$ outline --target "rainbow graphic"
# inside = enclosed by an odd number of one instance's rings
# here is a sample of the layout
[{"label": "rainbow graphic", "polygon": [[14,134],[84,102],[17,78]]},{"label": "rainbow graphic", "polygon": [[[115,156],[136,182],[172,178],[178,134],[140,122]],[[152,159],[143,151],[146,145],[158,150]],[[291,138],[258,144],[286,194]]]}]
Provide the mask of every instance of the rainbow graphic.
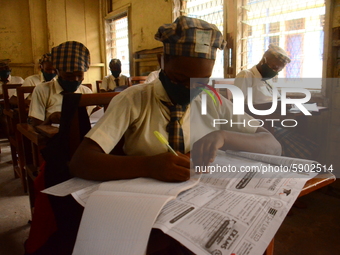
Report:
[{"label": "rainbow graphic", "polygon": [[222,105],[222,101],[219,94],[218,93],[215,88],[207,84],[199,83],[201,84],[208,88],[209,89],[204,88],[200,88],[200,89],[208,94],[212,99],[215,105],[217,104],[216,100],[214,96],[209,90],[211,90],[215,95],[219,101],[220,105]]}]

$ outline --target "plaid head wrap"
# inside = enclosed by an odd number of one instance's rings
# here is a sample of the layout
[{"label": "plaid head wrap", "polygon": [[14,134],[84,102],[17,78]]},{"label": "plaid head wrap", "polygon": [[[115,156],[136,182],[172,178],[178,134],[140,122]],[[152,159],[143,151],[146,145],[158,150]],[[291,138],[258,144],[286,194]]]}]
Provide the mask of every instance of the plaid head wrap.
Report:
[{"label": "plaid head wrap", "polygon": [[269,44],[268,51],[267,49],[266,53],[269,53],[285,64],[292,62],[288,55],[286,51],[280,47],[273,44]]},{"label": "plaid head wrap", "polygon": [[81,43],[74,41],[68,41],[63,43],[56,47],[52,48],[52,58],[53,66],[57,69],[62,71],[69,72],[81,71],[85,72],[89,69],[90,61],[90,53],[88,49]]},{"label": "plaid head wrap", "polygon": [[222,34],[216,26],[200,19],[192,18],[184,16],[180,16],[172,24],[165,24],[159,28],[157,33],[155,35],[155,39],[164,43],[164,53],[170,55],[194,57],[209,59],[216,59],[216,52],[218,48],[223,50],[226,44],[225,40],[223,38]]},{"label": "plaid head wrap", "polygon": [[39,64],[41,65],[45,62],[52,62],[52,60],[51,53],[47,53],[43,55],[41,59],[39,59]]}]

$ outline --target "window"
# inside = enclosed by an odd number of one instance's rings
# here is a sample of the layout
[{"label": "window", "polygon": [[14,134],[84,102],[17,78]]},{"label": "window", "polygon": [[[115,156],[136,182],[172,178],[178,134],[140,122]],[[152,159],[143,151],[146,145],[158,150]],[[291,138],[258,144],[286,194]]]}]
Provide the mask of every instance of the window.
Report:
[{"label": "window", "polygon": [[[320,78],[320,82],[314,84],[307,88],[316,89],[321,89],[323,43],[324,35],[323,29],[325,10],[325,5],[323,0],[268,0],[264,1],[246,0],[239,0],[242,4],[242,19],[238,22],[242,22],[242,31],[238,35],[238,42],[242,44],[241,51],[236,54],[242,58],[239,62],[236,73],[244,69],[248,69],[255,65],[261,60],[263,53],[267,50],[270,43],[274,43],[287,51],[292,61],[286,67],[283,71],[279,73],[279,78]],[[278,86],[284,86],[283,83]]]},{"label": "window", "polygon": [[[216,25],[223,34],[223,0],[186,0],[186,6],[185,13],[187,16],[201,19]],[[224,74],[223,51],[217,49],[217,53],[214,68],[211,77],[218,78],[223,78]]]},{"label": "window", "polygon": [[129,77],[130,76],[129,55],[129,50],[128,27],[128,20],[127,13],[123,13],[111,19],[106,19],[106,50],[107,64],[112,60],[110,59],[117,58],[121,60],[122,66],[122,74],[123,74]]}]

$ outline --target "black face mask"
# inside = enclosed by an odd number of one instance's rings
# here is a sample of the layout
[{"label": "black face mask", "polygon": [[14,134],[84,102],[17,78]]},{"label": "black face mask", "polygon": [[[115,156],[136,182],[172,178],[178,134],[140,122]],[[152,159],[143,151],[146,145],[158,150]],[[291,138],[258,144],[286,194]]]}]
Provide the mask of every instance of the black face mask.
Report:
[{"label": "black face mask", "polygon": [[187,105],[198,95],[203,91],[199,88],[194,88],[190,89],[181,84],[175,83],[174,83],[167,77],[163,71],[159,73],[159,78],[162,83],[163,86],[168,95],[174,104],[178,104],[183,106]]},{"label": "black face mask", "polygon": [[122,71],[111,71],[111,74],[116,78],[118,78],[121,72]]},{"label": "black face mask", "polygon": [[63,89],[66,92],[70,92],[72,93],[76,91],[80,85],[81,85],[82,81],[73,81],[63,80],[59,75],[58,80],[58,81],[60,85]]},{"label": "black face mask", "polygon": [[263,78],[261,79],[263,80],[267,80],[272,78],[276,76],[278,73],[271,69],[267,64],[268,63],[265,63],[261,65],[261,74]]},{"label": "black face mask", "polygon": [[42,72],[43,76],[46,82],[47,81],[51,81],[56,75],[56,73],[47,73],[43,71]]},{"label": "black face mask", "polygon": [[0,72],[0,76],[1,80],[7,80],[10,74],[11,74],[11,70],[1,70]]}]

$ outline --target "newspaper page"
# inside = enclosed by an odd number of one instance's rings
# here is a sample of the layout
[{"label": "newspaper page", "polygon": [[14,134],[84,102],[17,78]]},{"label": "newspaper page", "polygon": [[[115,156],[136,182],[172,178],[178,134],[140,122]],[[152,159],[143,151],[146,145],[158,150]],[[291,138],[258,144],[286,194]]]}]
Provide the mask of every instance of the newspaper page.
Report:
[{"label": "newspaper page", "polygon": [[[306,181],[316,174],[283,173],[279,172],[269,173],[255,172],[247,173],[238,171],[228,173],[215,171],[203,175],[199,184],[191,189],[183,192],[174,200],[167,203],[162,210],[157,219],[154,226],[176,239],[196,254],[228,255],[232,254],[243,255],[249,254],[254,255],[263,253],[284,219],[289,210],[298,196]],[[241,166],[258,166],[264,163],[220,152],[212,165],[234,165],[239,171]]]}]

